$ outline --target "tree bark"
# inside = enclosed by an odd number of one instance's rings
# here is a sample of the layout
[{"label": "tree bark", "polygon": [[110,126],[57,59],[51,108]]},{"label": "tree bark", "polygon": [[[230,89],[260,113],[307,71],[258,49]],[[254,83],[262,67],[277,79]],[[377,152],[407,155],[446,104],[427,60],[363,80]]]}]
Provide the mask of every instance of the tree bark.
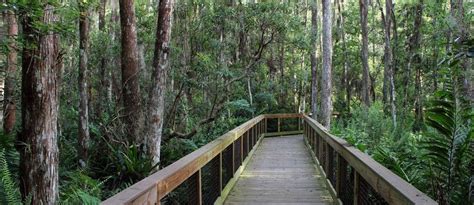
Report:
[{"label": "tree bark", "polygon": [[394,84],[393,59],[391,44],[391,27],[392,23],[391,16],[392,4],[391,0],[385,0],[385,16],[382,8],[380,8],[382,16],[382,20],[384,24],[384,34],[385,34],[384,38],[385,42],[384,49],[384,83],[383,81],[384,99],[385,107],[390,107],[391,111],[392,119],[394,127],[397,125],[396,120],[396,110],[395,99],[396,97]]},{"label": "tree bark", "polygon": [[317,43],[319,38],[318,33],[318,15],[317,4],[318,4],[317,0],[313,0],[311,7],[311,15],[312,13],[311,22],[311,41],[312,49],[310,53],[311,65],[311,106],[312,115],[313,119],[317,120],[318,110],[317,98],[318,94],[318,79],[317,75],[318,65],[318,58],[317,60],[318,52],[318,47]]},{"label": "tree bark", "polygon": [[360,18],[362,38],[362,42],[361,57],[363,67],[362,92],[362,100],[365,106],[369,107],[371,103],[371,99],[370,98],[371,94],[370,92],[371,86],[369,69],[368,62],[368,30],[367,25],[368,5],[368,1],[366,0],[359,0],[360,12]]},{"label": "tree bark", "polygon": [[160,149],[162,136],[162,132],[164,112],[164,101],[166,85],[166,74],[169,67],[170,56],[170,43],[172,23],[173,3],[174,0],[160,0],[158,7],[159,12],[158,17],[156,37],[155,48],[153,63],[152,82],[149,95],[149,115],[148,119],[149,135],[147,142],[150,155],[152,156],[155,163],[160,162]]},{"label": "tree bark", "polygon": [[415,99],[415,121],[413,126],[413,130],[418,131],[422,129],[423,125],[423,117],[422,86],[421,77],[422,73],[421,62],[421,57],[419,53],[419,49],[421,42],[421,38],[420,29],[422,22],[423,3],[421,0],[414,8],[415,15],[414,24],[412,35],[410,38],[409,51],[412,64],[415,69],[415,91],[414,95]]},{"label": "tree bark", "polygon": [[279,40],[281,40],[280,44],[279,57],[279,61],[280,79],[280,84],[279,103],[281,105],[285,105],[286,103],[286,97],[285,83],[284,79],[285,73],[284,68],[285,70],[285,50],[284,37],[283,37]]},{"label": "tree bark", "polygon": [[129,143],[134,143],[139,144],[143,143],[143,139],[139,137],[139,134],[141,126],[141,109],[139,83],[139,66],[138,61],[137,38],[134,4],[134,0],[119,0],[120,12],[121,36],[121,45],[122,47],[121,52],[122,86],[122,95],[123,99],[125,132]]},{"label": "tree bark", "polygon": [[79,106],[78,141],[78,145],[79,163],[81,167],[85,167],[87,160],[89,144],[90,137],[88,123],[89,125],[88,104],[88,84],[87,80],[88,74],[88,63],[89,41],[89,11],[87,3],[83,3],[82,0],[79,4],[80,17],[79,20],[79,33],[80,39],[79,48],[80,52],[79,59],[78,84],[79,96]]},{"label": "tree bark", "polygon": [[[469,25],[464,21],[465,15],[463,0],[450,0],[450,15],[455,19],[456,23],[456,31],[451,34],[452,39],[454,44],[460,44],[469,39]],[[462,74],[460,80],[463,86],[463,92],[468,100],[470,100],[471,104],[474,104],[474,76],[471,74],[469,69],[472,67],[472,64],[468,58],[464,57],[461,61],[460,65],[462,69]]]},{"label": "tree bark", "polygon": [[12,11],[6,11],[5,15],[7,23],[8,43],[7,65],[5,73],[4,92],[4,98],[3,111],[4,119],[3,126],[5,134],[9,134],[13,131],[16,120],[16,104],[14,99],[15,89],[16,76],[17,62],[17,46],[18,26],[16,14]]},{"label": "tree bark", "polygon": [[349,74],[349,58],[347,58],[347,53],[346,40],[344,24],[345,21],[343,13],[344,9],[344,1],[342,0],[340,2],[338,1],[339,22],[340,22],[340,33],[342,41],[343,53],[343,62],[344,60],[343,67],[343,76],[342,83],[345,89],[346,95],[345,93],[346,106],[346,110],[349,114],[350,112],[350,102],[351,98],[350,95]]},{"label": "tree bark", "polygon": [[322,72],[321,95],[321,122],[325,127],[329,129],[331,120],[332,108],[332,102],[331,98],[332,88],[332,17],[331,0],[323,0],[322,2],[323,20],[322,24],[323,30],[322,39],[323,54]]},{"label": "tree bark", "polygon": [[[100,57],[99,74],[100,81],[99,88],[97,89],[99,93],[97,102],[98,102],[96,110],[96,117],[100,119],[103,112],[107,111],[107,104],[112,102],[111,96],[108,91],[111,91],[111,83],[110,81],[111,75],[107,68],[108,58],[107,53],[103,53]],[[107,0],[100,0],[99,11],[99,30],[103,35],[107,35],[106,32],[106,23],[105,16]],[[109,45],[104,45],[105,49],[109,49]],[[109,32],[114,32],[113,30]]]},{"label": "tree bark", "polygon": [[58,130],[57,126],[59,102],[59,80],[61,65],[62,64],[59,49],[59,36],[52,31],[41,31],[36,28],[33,23],[39,21],[46,27],[50,28],[59,21],[54,8],[51,4],[44,4],[41,15],[33,15],[27,10],[22,23],[24,36],[25,46],[22,53],[22,128],[21,132],[18,136],[17,148],[20,154],[20,188],[23,201],[29,196],[32,204],[58,204],[58,153],[57,138]]}]

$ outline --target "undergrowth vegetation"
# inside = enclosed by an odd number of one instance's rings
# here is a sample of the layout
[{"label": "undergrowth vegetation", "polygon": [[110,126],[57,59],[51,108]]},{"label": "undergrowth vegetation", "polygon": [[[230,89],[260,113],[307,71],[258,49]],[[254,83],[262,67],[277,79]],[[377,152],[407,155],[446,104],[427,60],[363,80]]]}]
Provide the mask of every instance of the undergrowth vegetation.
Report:
[{"label": "undergrowth vegetation", "polygon": [[445,74],[443,78],[443,90],[436,91],[429,99],[425,117],[426,129],[415,133],[411,130],[413,119],[405,119],[394,128],[391,116],[384,113],[382,103],[376,103],[370,107],[360,107],[354,108],[349,119],[339,119],[331,129],[334,134],[343,138],[360,150],[370,155],[376,160],[402,178],[437,200],[441,204],[465,204],[472,195],[472,186],[474,182],[472,175],[474,168],[474,113],[473,109],[460,93],[457,62],[444,69]]}]

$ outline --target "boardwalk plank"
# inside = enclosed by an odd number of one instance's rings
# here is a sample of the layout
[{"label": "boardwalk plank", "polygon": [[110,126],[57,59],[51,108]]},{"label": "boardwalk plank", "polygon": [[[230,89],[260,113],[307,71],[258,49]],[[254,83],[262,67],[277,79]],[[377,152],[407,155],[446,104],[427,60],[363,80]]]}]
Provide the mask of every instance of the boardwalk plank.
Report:
[{"label": "boardwalk plank", "polygon": [[224,204],[229,205],[278,204],[276,205],[311,204],[328,204],[332,203],[332,199],[324,184],[322,176],[315,167],[310,155],[305,146],[302,135],[296,136],[289,136],[265,138],[257,149],[254,156],[250,161],[248,165],[231,191]]}]

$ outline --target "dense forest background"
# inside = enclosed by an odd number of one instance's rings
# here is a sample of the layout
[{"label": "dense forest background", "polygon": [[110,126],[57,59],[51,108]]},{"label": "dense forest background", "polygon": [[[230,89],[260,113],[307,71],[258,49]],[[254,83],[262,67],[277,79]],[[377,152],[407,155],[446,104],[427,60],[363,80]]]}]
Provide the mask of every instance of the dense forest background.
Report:
[{"label": "dense forest background", "polygon": [[474,2],[459,0],[406,0],[402,1],[382,0],[284,0],[280,1],[226,0],[2,0],[0,9],[3,15],[0,25],[0,64],[3,86],[3,129],[0,140],[0,199],[2,203],[95,204],[180,158],[254,116],[265,113],[310,113],[337,136],[342,137],[442,204],[474,204],[473,106],[474,100],[473,38]]}]

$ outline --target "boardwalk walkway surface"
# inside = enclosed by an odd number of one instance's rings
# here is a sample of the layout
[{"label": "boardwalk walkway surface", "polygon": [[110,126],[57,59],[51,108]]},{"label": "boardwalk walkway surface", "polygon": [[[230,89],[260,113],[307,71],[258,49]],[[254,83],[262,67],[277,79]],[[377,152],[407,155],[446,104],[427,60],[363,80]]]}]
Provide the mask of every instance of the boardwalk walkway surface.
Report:
[{"label": "boardwalk walkway surface", "polygon": [[225,202],[226,205],[277,204],[330,204],[332,199],[327,189],[319,172],[316,168],[309,152],[304,143],[302,135],[295,136],[271,137],[264,138],[233,188]]}]

